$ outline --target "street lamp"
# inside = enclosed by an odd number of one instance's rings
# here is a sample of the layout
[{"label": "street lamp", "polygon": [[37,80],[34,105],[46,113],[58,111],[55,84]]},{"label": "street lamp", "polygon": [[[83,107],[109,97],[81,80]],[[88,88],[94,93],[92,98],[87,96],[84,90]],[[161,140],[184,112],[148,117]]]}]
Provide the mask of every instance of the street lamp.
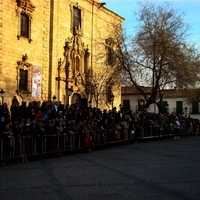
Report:
[{"label": "street lamp", "polygon": [[113,105],[114,97],[115,97],[112,92],[111,96],[112,108],[113,110]]},{"label": "street lamp", "polygon": [[4,96],[5,92],[2,88],[0,91],[0,96],[2,100],[2,105],[4,101]]},{"label": "street lamp", "polygon": [[55,95],[52,97],[53,101],[55,101],[57,97]]}]

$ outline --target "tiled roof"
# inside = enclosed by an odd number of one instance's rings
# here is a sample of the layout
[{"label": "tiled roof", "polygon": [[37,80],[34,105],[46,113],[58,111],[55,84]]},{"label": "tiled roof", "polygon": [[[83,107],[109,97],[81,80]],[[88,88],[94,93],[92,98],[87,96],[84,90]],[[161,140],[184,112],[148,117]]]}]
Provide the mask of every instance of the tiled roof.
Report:
[{"label": "tiled roof", "polygon": [[[191,93],[189,92],[196,90],[194,89],[178,89],[174,88],[176,89],[170,89],[162,90],[162,93],[165,98],[182,98],[186,97],[186,94]],[[126,95],[140,95],[140,92],[136,89],[138,88],[132,87],[122,87],[121,90],[121,95],[125,96]],[[143,91],[148,95],[152,94],[151,93],[151,89],[153,88],[149,87],[142,87]]]}]

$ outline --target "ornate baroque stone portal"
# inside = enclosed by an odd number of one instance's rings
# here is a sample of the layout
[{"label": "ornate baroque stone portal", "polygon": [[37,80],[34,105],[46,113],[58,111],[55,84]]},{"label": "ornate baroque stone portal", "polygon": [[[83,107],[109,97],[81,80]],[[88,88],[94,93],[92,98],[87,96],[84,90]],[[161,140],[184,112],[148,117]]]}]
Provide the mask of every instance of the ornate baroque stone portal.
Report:
[{"label": "ornate baroque stone portal", "polygon": [[[64,60],[61,65],[58,69],[59,79],[57,76],[56,80],[58,81],[58,91],[59,89],[59,85],[60,85],[59,81],[63,81],[62,80],[66,82],[66,97],[68,92],[68,88],[73,88],[74,94],[74,99],[72,99],[72,102],[75,103],[75,96],[77,95],[81,98],[86,98],[85,89],[86,74],[88,69],[88,63],[90,54],[89,51],[88,46],[85,45],[82,41],[82,34],[81,29],[75,29],[73,32],[73,36],[70,38],[66,39],[64,49]],[[62,78],[62,71],[65,71],[65,78]],[[64,68],[64,70],[62,70],[62,65]]]}]

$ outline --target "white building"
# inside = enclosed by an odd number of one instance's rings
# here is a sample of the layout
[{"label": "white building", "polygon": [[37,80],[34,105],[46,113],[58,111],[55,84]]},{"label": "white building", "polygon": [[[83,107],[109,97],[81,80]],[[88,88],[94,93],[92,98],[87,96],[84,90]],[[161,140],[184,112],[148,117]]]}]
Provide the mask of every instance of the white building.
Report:
[{"label": "white building", "polygon": [[[183,89],[168,89],[162,91],[163,99],[161,107],[161,113],[171,113],[173,112],[179,114],[190,115],[191,117],[200,119],[200,106],[198,101],[189,101],[187,96],[186,95],[187,91]],[[121,94],[121,107],[122,105],[125,110],[131,110],[134,112],[140,111],[144,111],[145,101],[143,97],[136,88],[132,87],[122,87]],[[156,113],[158,113],[158,109],[156,104],[151,104],[147,110],[147,112]],[[146,95],[150,94],[150,92],[151,88],[145,88]]]}]

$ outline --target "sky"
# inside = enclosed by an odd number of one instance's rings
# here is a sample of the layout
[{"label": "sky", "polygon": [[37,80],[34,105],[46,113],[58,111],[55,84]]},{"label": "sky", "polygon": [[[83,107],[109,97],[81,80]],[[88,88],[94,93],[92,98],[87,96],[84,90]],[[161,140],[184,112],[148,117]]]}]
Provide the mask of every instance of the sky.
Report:
[{"label": "sky", "polygon": [[[161,3],[164,2],[169,2],[172,8],[173,8],[179,12],[185,14],[184,19],[186,23],[190,25],[191,29],[187,31],[190,33],[190,38],[189,38],[192,42],[197,44],[200,45],[200,0],[157,0],[151,1],[149,0],[149,2]],[[106,3],[105,7],[111,10],[124,18],[125,18],[124,27],[127,33],[127,30],[131,30],[131,21],[133,21],[133,15],[135,11],[137,11],[138,7],[137,0],[100,0],[100,2],[106,2]],[[145,2],[145,0],[141,0],[139,1]]]}]

